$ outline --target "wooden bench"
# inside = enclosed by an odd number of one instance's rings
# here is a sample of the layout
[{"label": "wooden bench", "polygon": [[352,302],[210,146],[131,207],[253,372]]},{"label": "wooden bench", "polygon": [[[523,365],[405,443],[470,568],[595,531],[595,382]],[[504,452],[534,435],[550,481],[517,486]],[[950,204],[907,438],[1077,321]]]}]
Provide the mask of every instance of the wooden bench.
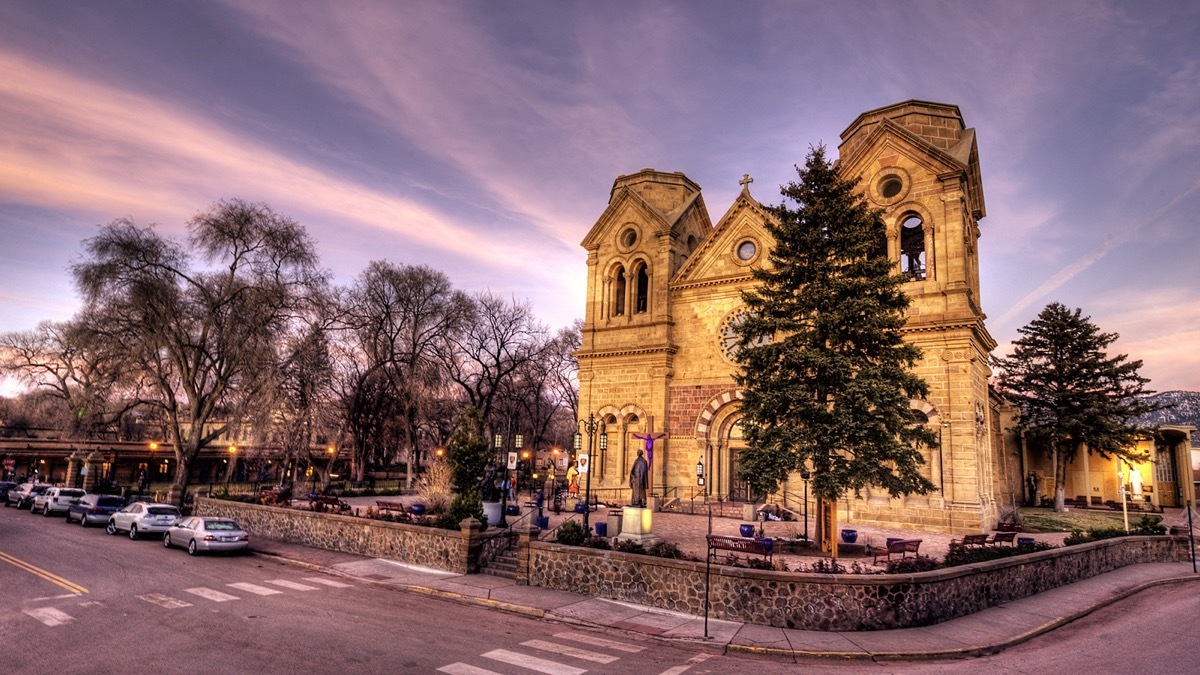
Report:
[{"label": "wooden bench", "polygon": [[351,510],[350,505],[346,502],[338,497],[333,495],[320,495],[310,494],[309,499],[312,510],[317,511],[328,511],[347,512]]},{"label": "wooden bench", "polygon": [[1016,532],[996,532],[987,543],[994,546],[1001,544],[1015,545],[1015,538],[1017,534]]},{"label": "wooden bench", "polygon": [[717,562],[717,551],[721,550],[754,555],[761,555],[769,564],[773,559],[773,542],[752,538],[718,535],[708,535],[707,538],[709,562]]},{"label": "wooden bench", "polygon": [[953,539],[950,543],[950,548],[963,547],[963,548],[976,547],[983,547],[989,544],[989,534],[974,534],[970,535],[965,535],[961,541]]},{"label": "wooden bench", "polygon": [[388,501],[378,500],[380,501],[376,501],[377,507],[380,512],[386,512],[391,511],[400,513],[404,513],[408,510],[402,502]]},{"label": "wooden bench", "polygon": [[908,553],[912,553],[915,558],[919,555],[919,547],[922,542],[920,539],[914,540],[905,540],[901,539],[888,542],[883,548],[873,548],[873,564],[878,564],[882,557],[885,563],[891,562],[891,554],[897,554],[901,558],[907,557]]}]

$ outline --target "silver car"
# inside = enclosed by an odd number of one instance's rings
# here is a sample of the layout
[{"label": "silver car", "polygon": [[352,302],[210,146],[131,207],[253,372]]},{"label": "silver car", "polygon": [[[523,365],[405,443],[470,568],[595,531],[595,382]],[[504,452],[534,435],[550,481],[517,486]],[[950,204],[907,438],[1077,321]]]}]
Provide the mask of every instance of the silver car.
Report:
[{"label": "silver car", "polygon": [[86,494],[84,490],[76,488],[56,487],[51,487],[43,493],[34,497],[30,510],[31,514],[41,512],[46,518],[55,513],[63,514],[69,511],[70,505]]},{"label": "silver car", "polygon": [[236,522],[227,518],[191,516],[183,519],[167,531],[163,539],[164,548],[175,546],[186,548],[189,554],[196,555],[200,552],[236,552],[246,550],[249,545],[249,534],[240,528]]},{"label": "silver car", "polygon": [[109,517],[106,532],[112,536],[121,532],[128,532],[130,540],[135,540],[144,534],[160,534],[164,533],[177,522],[181,515],[179,509],[173,505],[149,502],[135,502],[115,512]]},{"label": "silver car", "polygon": [[43,493],[52,486],[47,483],[38,483],[28,482],[9,490],[5,504],[7,506],[15,506],[19,509],[30,507],[35,496]]}]

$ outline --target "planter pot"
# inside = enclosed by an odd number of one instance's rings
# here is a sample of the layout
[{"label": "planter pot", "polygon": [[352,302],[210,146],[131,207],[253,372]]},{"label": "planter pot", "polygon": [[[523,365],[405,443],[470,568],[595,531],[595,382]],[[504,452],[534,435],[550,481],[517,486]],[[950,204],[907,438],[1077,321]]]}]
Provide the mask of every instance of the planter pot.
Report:
[{"label": "planter pot", "polygon": [[857,541],[858,534],[857,530],[851,529],[842,529],[841,533],[842,542],[851,544]]},{"label": "planter pot", "polygon": [[739,528],[740,534],[743,537],[749,538],[754,536],[755,530],[755,526],[752,524],[741,524]]},{"label": "planter pot", "polygon": [[773,550],[774,544],[774,540],[771,538],[761,538],[756,540],[760,542],[765,546],[765,550],[770,554]]},{"label": "planter pot", "polygon": [[512,504],[507,506],[507,510],[506,512],[508,516],[520,516],[520,509],[519,505]]},{"label": "planter pot", "polygon": [[584,502],[579,502],[575,504],[574,511],[580,514],[585,513],[587,506]]},{"label": "planter pot", "polygon": [[421,516],[425,514],[426,508],[424,504],[420,503],[413,503],[409,508],[411,513],[416,516]]},{"label": "planter pot", "polygon": [[1018,547],[1032,547],[1035,541],[1035,539],[1031,537],[1018,537],[1017,542]]}]

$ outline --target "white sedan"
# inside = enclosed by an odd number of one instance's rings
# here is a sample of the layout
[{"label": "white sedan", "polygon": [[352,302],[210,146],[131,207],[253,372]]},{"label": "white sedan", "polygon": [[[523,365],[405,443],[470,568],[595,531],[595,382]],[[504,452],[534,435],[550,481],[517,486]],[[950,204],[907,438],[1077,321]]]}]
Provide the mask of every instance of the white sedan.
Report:
[{"label": "white sedan", "polygon": [[236,522],[226,518],[192,516],[183,519],[169,529],[164,536],[163,541],[164,547],[169,548],[175,546],[186,548],[189,554],[196,555],[200,552],[236,552],[246,550],[249,545],[249,534],[240,528]]},{"label": "white sedan", "polygon": [[106,529],[107,534],[113,535],[123,532],[128,532],[129,538],[136,541],[142,534],[160,534],[165,532],[178,521],[181,515],[179,509],[172,505],[148,502],[135,502],[114,513],[109,517]]}]

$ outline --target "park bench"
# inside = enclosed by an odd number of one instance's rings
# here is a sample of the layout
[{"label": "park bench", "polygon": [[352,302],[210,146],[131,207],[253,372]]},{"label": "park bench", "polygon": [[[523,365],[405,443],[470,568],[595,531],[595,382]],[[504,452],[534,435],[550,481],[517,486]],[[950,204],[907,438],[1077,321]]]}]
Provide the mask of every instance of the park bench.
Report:
[{"label": "park bench", "polygon": [[1015,538],[1017,534],[1016,532],[996,532],[987,543],[994,546],[1001,544],[1015,545]]},{"label": "park bench", "polygon": [[347,512],[352,509],[349,504],[335,495],[318,495],[312,492],[308,497],[312,511],[326,511]]},{"label": "park bench", "polygon": [[400,513],[404,513],[408,510],[402,502],[379,500],[376,501],[377,507],[380,512],[385,512],[392,511]]},{"label": "park bench", "polygon": [[961,541],[957,540],[953,540],[949,543],[951,549],[958,547],[966,548],[975,547],[985,547],[989,542],[989,534],[972,534],[970,535],[965,535]]},{"label": "park bench", "polygon": [[773,541],[733,536],[715,535],[707,535],[708,550],[708,562],[717,562],[717,551],[721,550],[754,555],[761,555],[768,563],[772,562],[773,554]]},{"label": "park bench", "polygon": [[878,564],[881,558],[887,563],[891,561],[891,556],[895,554],[904,559],[911,552],[915,558],[919,555],[919,547],[922,542],[920,539],[914,540],[897,539],[886,543],[885,547],[873,549],[873,564]]}]

